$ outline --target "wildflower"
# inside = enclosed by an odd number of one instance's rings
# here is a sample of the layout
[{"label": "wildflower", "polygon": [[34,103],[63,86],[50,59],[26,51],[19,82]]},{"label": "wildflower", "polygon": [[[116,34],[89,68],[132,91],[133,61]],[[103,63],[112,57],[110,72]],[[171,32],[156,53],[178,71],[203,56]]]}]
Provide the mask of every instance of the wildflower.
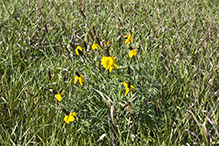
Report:
[{"label": "wildflower", "polygon": [[92,46],[93,51],[94,50],[98,47],[99,49],[103,49],[96,43],[95,44],[95,40]]},{"label": "wildflower", "polygon": [[83,82],[84,82],[83,75],[80,75],[78,72],[74,72],[76,73],[74,84],[76,84],[79,79],[80,85],[83,85],[82,81]]},{"label": "wildflower", "polygon": [[71,122],[72,122],[76,119],[73,117],[77,115],[76,114],[74,111],[73,113],[71,113],[67,115],[64,117],[64,121],[68,124]]},{"label": "wildflower", "polygon": [[115,63],[115,57],[109,56],[111,57],[103,57],[102,59],[101,66],[102,64],[104,68],[109,69],[109,72],[113,71],[111,70],[115,68],[118,69],[119,68]]},{"label": "wildflower", "polygon": [[135,40],[131,38],[131,36],[130,31],[128,36],[123,36],[127,38],[128,39],[124,42],[130,44],[130,42],[134,43],[132,42],[135,41]]},{"label": "wildflower", "polygon": [[111,43],[109,41],[105,41],[104,43],[104,47],[106,47]]},{"label": "wildflower", "polygon": [[126,91],[124,97],[130,92],[130,88],[132,88],[132,89],[136,90],[134,86],[129,84],[131,83],[129,80],[128,85],[124,80],[123,84],[125,87]]},{"label": "wildflower", "polygon": [[78,46],[77,47],[75,50],[75,51],[78,56],[81,52],[82,54],[82,47]]},{"label": "wildflower", "polygon": [[129,51],[129,57],[132,58],[132,57],[137,55],[139,53],[134,49],[133,49]]},{"label": "wildflower", "polygon": [[54,95],[56,96],[55,97],[58,101],[62,101],[62,99],[61,95],[63,95],[63,93],[56,92],[58,93]]}]

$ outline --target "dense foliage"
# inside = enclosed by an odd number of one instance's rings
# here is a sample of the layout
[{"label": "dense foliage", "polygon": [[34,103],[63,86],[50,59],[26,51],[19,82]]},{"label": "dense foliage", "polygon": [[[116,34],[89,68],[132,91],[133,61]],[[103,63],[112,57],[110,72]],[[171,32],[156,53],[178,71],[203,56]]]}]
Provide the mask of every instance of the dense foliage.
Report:
[{"label": "dense foliage", "polygon": [[0,27],[1,31],[0,40],[0,129],[0,145],[95,145],[199,145],[219,145],[218,111],[219,80],[218,75],[219,45],[219,25],[218,2],[211,0],[197,1],[167,0],[109,1],[105,0],[79,1],[64,0],[54,1],[37,0],[33,1],[23,0],[18,1],[4,0],[0,2]]}]

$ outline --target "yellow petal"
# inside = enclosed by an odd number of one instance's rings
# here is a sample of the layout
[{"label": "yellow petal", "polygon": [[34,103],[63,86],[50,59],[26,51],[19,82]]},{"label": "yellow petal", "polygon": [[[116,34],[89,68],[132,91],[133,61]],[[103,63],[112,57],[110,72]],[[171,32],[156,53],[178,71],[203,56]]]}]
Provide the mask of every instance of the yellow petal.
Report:
[{"label": "yellow petal", "polygon": [[132,85],[129,87],[133,89],[136,90],[134,86]]},{"label": "yellow petal", "polygon": [[76,46],[78,47],[75,49],[76,54],[79,55],[79,54],[78,50],[82,51],[82,48],[80,46]]},{"label": "yellow petal", "polygon": [[106,44],[107,47],[109,45],[109,41],[107,41]]},{"label": "yellow petal", "polygon": [[84,82],[83,76],[82,74],[79,78],[79,81],[82,86],[84,84],[81,82]]},{"label": "yellow petal", "polygon": [[126,88],[128,85],[124,80],[123,84]]},{"label": "yellow petal", "polygon": [[70,123],[69,116],[65,116],[64,119],[64,120],[68,125]]},{"label": "yellow petal", "polygon": [[107,57],[106,61],[108,65],[111,65],[109,66],[113,65],[114,62],[112,57]]},{"label": "yellow petal", "polygon": [[92,48],[94,50],[95,50],[97,46],[95,45],[97,44],[93,43]]},{"label": "yellow petal", "polygon": [[113,68],[111,66],[109,69],[109,72],[111,72]]},{"label": "yellow petal", "polygon": [[115,63],[114,66],[116,69],[120,69],[119,68]]},{"label": "yellow petal", "polygon": [[129,33],[127,40],[124,42],[130,44],[131,41],[133,44],[133,40],[134,42],[135,40],[131,38],[131,34]]},{"label": "yellow petal", "polygon": [[106,62],[106,68],[109,69],[110,69],[112,64],[113,64],[113,60],[110,58],[108,58]]},{"label": "yellow petal", "polygon": [[100,49],[102,49],[97,43],[96,46]]},{"label": "yellow petal", "polygon": [[134,50],[129,51],[129,57],[132,58],[134,54],[135,57],[136,56],[138,52],[137,51],[133,49]]},{"label": "yellow petal", "polygon": [[115,63],[116,62],[116,58],[114,57],[110,57],[113,59],[113,63]]},{"label": "yellow petal", "polygon": [[115,57],[111,57],[113,61],[114,64],[115,62]]},{"label": "yellow petal", "polygon": [[103,65],[105,68],[106,64],[106,61],[107,57],[102,57],[102,60],[101,65]]},{"label": "yellow petal", "polygon": [[133,55],[137,56],[136,55],[139,53],[135,50],[133,50]]},{"label": "yellow petal", "polygon": [[108,58],[107,57],[103,63],[103,67],[107,69],[111,68],[110,67],[110,59]]},{"label": "yellow petal", "polygon": [[130,92],[130,89],[128,88],[126,88],[126,91],[124,97]]},{"label": "yellow petal", "polygon": [[102,57],[102,62],[106,61],[107,57]]},{"label": "yellow petal", "polygon": [[107,59],[108,61],[107,57],[103,57],[102,60],[101,64],[102,64],[105,69],[107,65]]},{"label": "yellow petal", "polygon": [[75,77],[74,84],[76,84],[79,78],[77,75]]},{"label": "yellow petal", "polygon": [[126,43],[130,44],[131,38],[130,32],[127,39],[125,42]]},{"label": "yellow petal", "polygon": [[69,121],[73,122],[75,119],[73,116],[69,115]]},{"label": "yellow petal", "polygon": [[78,115],[74,112],[69,114],[72,116],[74,116]]},{"label": "yellow petal", "polygon": [[79,53],[77,49],[75,49],[76,54],[79,55]]},{"label": "yellow petal", "polygon": [[77,47],[76,49],[80,49],[78,50],[82,51],[82,47],[78,46]]},{"label": "yellow petal", "polygon": [[55,95],[55,98],[59,101],[63,100],[62,99],[61,94],[59,93]]},{"label": "yellow petal", "polygon": [[130,42],[129,38],[124,42],[130,44]]},{"label": "yellow petal", "polygon": [[129,57],[132,58],[133,56],[133,51],[131,51],[133,50],[129,51]]}]

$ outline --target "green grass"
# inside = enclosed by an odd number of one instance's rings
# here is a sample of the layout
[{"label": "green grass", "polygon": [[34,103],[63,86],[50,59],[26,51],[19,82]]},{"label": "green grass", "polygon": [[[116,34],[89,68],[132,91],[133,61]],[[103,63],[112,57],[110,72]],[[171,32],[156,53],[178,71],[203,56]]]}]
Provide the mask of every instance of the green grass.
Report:
[{"label": "green grass", "polygon": [[[218,93],[219,89],[218,66],[219,60],[218,39],[219,25],[218,2],[211,0],[199,0],[184,1],[177,0],[111,1],[101,0],[72,2],[67,0],[48,2],[41,0],[35,1],[8,1],[2,0],[0,4],[0,96],[0,145],[142,145],[219,145]],[[116,58],[116,64],[120,67],[109,73],[101,64],[101,58],[105,56],[104,45],[105,38],[111,42],[109,47],[110,55]],[[123,36],[128,35],[130,31],[135,42],[130,44],[139,52],[132,60],[128,56],[129,49]],[[77,113],[76,120],[69,124],[65,123],[62,107],[68,111]],[[101,42],[102,49],[91,50],[92,41],[89,35],[89,31]],[[85,81],[82,87],[79,83],[74,84],[75,70],[84,76]],[[124,97],[125,92],[124,81],[129,82],[137,89]],[[60,103],[54,97],[53,90],[58,91],[63,88],[63,99]],[[82,46],[84,55],[76,56],[75,49],[78,45]],[[80,14],[79,9],[83,11],[85,18]],[[84,41],[88,47],[85,51]],[[124,8],[122,13],[120,5]],[[128,65],[131,73],[127,71]],[[47,76],[50,71],[51,77]]]}]

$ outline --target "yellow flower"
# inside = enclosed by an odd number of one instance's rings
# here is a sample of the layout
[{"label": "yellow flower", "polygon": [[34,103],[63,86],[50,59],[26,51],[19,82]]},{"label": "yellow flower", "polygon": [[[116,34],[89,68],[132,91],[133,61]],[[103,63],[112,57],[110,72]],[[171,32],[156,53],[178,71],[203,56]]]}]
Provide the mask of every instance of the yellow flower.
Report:
[{"label": "yellow flower", "polygon": [[72,122],[76,119],[73,117],[77,115],[76,114],[74,111],[72,114],[71,112],[68,116],[67,114],[64,118],[64,120],[68,125],[71,121]]},{"label": "yellow flower", "polygon": [[55,96],[55,98],[59,101],[63,100],[62,99],[61,95],[63,95],[63,93],[59,93],[59,91]]},{"label": "yellow flower", "polygon": [[79,55],[79,52],[82,52],[82,47],[78,46],[77,47],[75,50],[76,54]]},{"label": "yellow flower", "polygon": [[135,49],[131,50],[129,52],[129,57],[132,58],[134,54],[135,57],[138,53]]},{"label": "yellow flower", "polygon": [[94,50],[98,47],[99,49],[103,49],[96,43],[95,44],[95,40],[92,46],[93,51]]},{"label": "yellow flower", "polygon": [[128,36],[124,36],[127,37],[127,40],[124,42],[130,44],[131,41],[133,44],[134,39],[131,38],[131,36],[130,31]]},{"label": "yellow flower", "polygon": [[124,80],[123,84],[125,87],[126,91],[124,97],[130,92],[130,88],[134,89],[135,90],[136,90],[134,86],[133,85],[129,85],[130,83],[127,84]]},{"label": "yellow flower", "polygon": [[103,57],[102,59],[101,66],[102,64],[104,68],[109,69],[109,70],[111,73],[112,69],[116,68],[116,69],[120,68],[115,64],[115,57],[110,57],[112,56],[108,57]]},{"label": "yellow flower", "polygon": [[107,47],[109,45],[110,41],[105,41],[104,43],[104,47]]},{"label": "yellow flower", "polygon": [[83,75],[80,75],[77,71],[76,74],[74,84],[76,84],[79,79],[80,85],[83,85],[82,81],[83,82],[84,82]]}]

